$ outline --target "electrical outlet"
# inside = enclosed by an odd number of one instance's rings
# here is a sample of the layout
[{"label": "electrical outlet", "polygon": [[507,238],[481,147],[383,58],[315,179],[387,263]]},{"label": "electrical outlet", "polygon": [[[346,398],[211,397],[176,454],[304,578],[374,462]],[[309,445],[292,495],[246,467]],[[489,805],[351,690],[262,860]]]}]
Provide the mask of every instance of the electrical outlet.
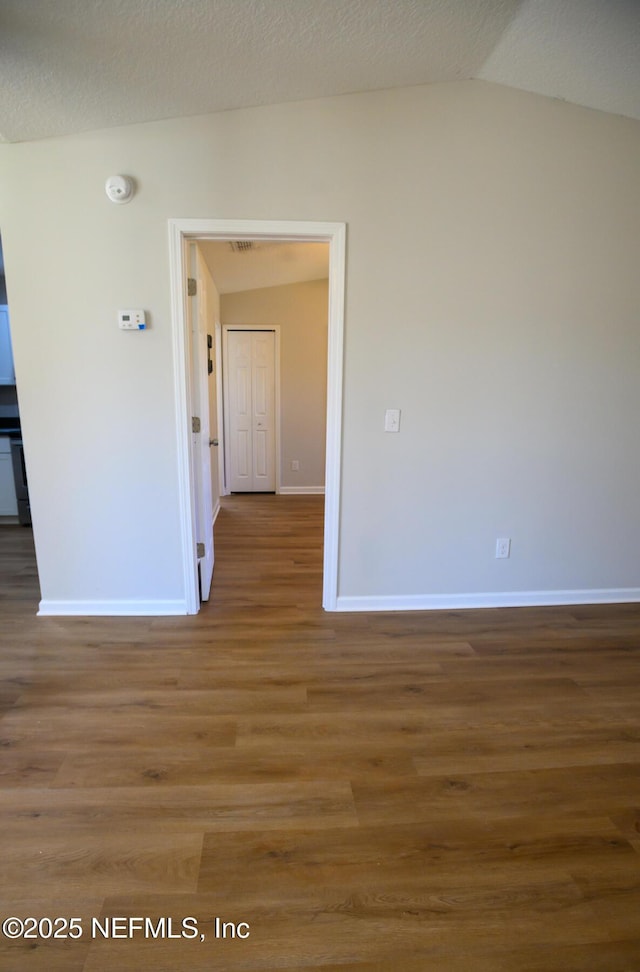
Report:
[{"label": "electrical outlet", "polygon": [[299,461],[297,460],[291,460],[291,470],[294,471],[299,471]]},{"label": "electrical outlet", "polygon": [[510,538],[500,538],[496,540],[496,548],[495,557],[498,559],[510,558],[510,546],[511,542]]}]

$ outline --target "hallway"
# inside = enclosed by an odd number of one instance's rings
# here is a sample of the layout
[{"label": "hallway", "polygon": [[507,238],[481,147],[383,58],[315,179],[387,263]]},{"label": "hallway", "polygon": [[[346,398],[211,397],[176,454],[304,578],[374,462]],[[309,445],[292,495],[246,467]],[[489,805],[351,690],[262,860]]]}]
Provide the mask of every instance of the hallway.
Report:
[{"label": "hallway", "polygon": [[[228,611],[244,603],[268,613],[268,609],[295,609],[299,617],[316,614],[321,623],[323,526],[324,497],[317,495],[301,495],[291,496],[254,493],[230,495],[222,498],[222,508],[215,526],[215,564],[211,603],[205,610]],[[259,620],[252,612],[252,621]]]}]

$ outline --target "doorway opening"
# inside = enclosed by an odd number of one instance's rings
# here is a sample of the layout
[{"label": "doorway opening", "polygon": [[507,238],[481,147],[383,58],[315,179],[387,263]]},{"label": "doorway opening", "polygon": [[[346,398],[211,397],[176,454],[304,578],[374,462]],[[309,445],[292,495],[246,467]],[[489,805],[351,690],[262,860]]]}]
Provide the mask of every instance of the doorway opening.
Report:
[{"label": "doorway opening", "polygon": [[[324,490],[325,496],[322,606],[329,611],[336,610],[338,587],[339,495],[341,446],[345,257],[346,226],[340,223],[234,220],[169,220],[170,258],[174,355],[174,379],[179,462],[178,477],[182,542],[182,562],[187,613],[196,614],[199,609],[198,505],[201,489],[198,479],[202,474],[202,441],[194,433],[192,405],[197,398],[197,375],[194,369],[193,341],[191,335],[189,295],[190,244],[211,241],[223,241],[242,245],[256,242],[329,243],[327,371],[325,464]],[[222,347],[216,334],[216,350]]]}]

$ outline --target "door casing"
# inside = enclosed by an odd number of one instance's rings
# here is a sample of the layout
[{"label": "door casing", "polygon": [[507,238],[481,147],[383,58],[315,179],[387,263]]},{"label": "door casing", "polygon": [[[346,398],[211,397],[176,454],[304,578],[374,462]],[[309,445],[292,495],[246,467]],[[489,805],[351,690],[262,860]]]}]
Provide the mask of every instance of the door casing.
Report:
[{"label": "door casing", "polygon": [[200,431],[192,432],[191,443],[196,504],[195,509],[197,540],[203,543],[205,553],[199,558],[199,591],[201,601],[208,601],[214,565],[213,531],[212,526],[214,509],[211,473],[211,459],[209,409],[209,378],[206,365],[207,358],[206,341],[207,322],[205,312],[202,268],[203,260],[194,241],[189,243],[190,276],[197,280],[197,291],[188,301],[188,324],[190,328],[190,368],[193,379],[192,388],[191,415],[200,418]]},{"label": "door casing", "polygon": [[300,242],[325,242],[329,244],[329,298],[325,498],[323,580],[322,606],[328,611],[337,611],[342,429],[342,407],[346,224],[321,222],[199,219],[169,219],[169,242],[175,405],[178,463],[178,491],[186,614],[197,614],[199,609],[196,540],[195,493],[191,439],[191,392],[193,380],[188,351],[187,308],[188,242],[200,240],[262,240]]}]

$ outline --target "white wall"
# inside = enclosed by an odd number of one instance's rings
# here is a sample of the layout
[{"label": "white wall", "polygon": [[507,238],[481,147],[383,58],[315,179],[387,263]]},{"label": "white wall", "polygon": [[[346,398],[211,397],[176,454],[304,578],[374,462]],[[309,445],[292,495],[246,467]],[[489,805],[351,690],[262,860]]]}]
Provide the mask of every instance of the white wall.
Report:
[{"label": "white wall", "polygon": [[[316,280],[301,283],[221,295],[222,324],[280,324],[281,344],[281,451],[282,456],[281,485],[286,488],[323,488],[325,480],[326,397],[327,365],[328,280]],[[296,472],[290,469],[292,459],[298,459],[300,469]]]},{"label": "white wall", "polygon": [[[340,593],[343,598],[393,598],[514,592],[640,589],[640,454],[637,447],[637,417],[640,412],[640,273],[640,125],[636,122],[477,81],[342,97],[122,128],[64,139],[0,146],[0,222],[11,298],[15,353],[43,597],[50,601],[164,602],[168,610],[184,599],[180,569],[167,234],[170,216],[345,221],[348,229]],[[117,171],[136,177],[139,195],[128,206],[110,206],[101,187]],[[122,306],[146,306],[153,324],[145,334],[118,332],[115,311]],[[401,434],[382,432],[384,408],[402,408]],[[513,537],[512,558],[493,559],[496,536]]]}]

